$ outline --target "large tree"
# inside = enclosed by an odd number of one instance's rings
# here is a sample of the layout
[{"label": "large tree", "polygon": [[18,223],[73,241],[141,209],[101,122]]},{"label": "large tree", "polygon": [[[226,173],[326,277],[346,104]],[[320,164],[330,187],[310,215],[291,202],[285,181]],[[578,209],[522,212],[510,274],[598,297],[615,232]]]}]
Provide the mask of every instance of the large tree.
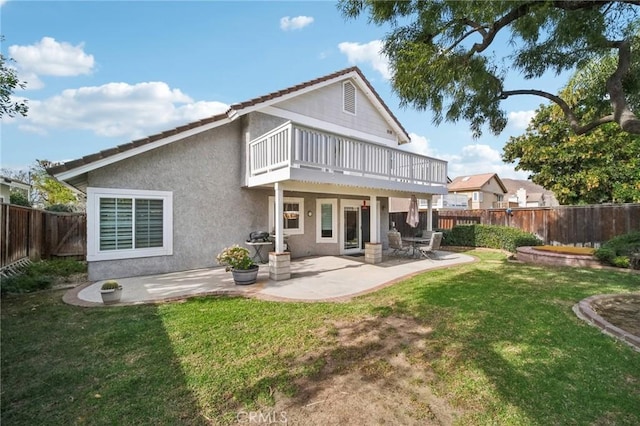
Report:
[{"label": "large tree", "polygon": [[[390,25],[391,31],[385,36],[383,52],[388,56],[392,72],[392,84],[403,106],[411,105],[419,110],[430,109],[434,114],[434,122],[468,120],[475,136],[480,136],[486,123],[494,134],[499,134],[506,126],[506,112],[500,108],[500,101],[516,95],[535,95],[554,102],[575,134],[584,134],[605,123],[615,123],[629,133],[640,134],[640,120],[629,104],[629,98],[640,90],[640,78],[638,0],[604,1],[591,0],[499,1],[462,1],[458,0],[408,1],[340,0],[339,7],[345,16],[353,18],[368,12],[370,21],[378,25]],[[549,70],[558,73],[578,67],[595,58],[601,58],[612,54],[616,61],[597,92],[607,96],[607,103],[592,119],[582,116],[579,109],[572,107],[561,95],[531,88],[504,87],[508,72],[519,72],[527,79],[536,79]],[[494,42],[504,36],[509,36],[510,47],[505,51]]]},{"label": "large tree", "polygon": [[[586,134],[578,135],[572,132],[568,123],[564,120],[562,108],[553,105],[544,105],[539,108],[524,135],[510,138],[503,151],[503,160],[517,163],[516,170],[529,171],[534,182],[552,191],[561,204],[589,204],[607,202],[640,202],[640,136],[627,133],[614,123],[605,123]],[[560,94],[571,107],[579,110],[584,117],[593,117],[604,101],[602,97],[597,95],[597,90],[611,62],[606,59],[588,63],[575,74]],[[635,110],[640,109],[640,100],[638,94],[630,97],[630,105]]]},{"label": "large tree", "polygon": [[77,195],[71,190],[50,175],[46,170],[54,164],[47,160],[38,160],[27,170],[16,170],[4,169],[0,170],[2,175],[27,183],[31,185],[29,204],[38,207],[48,209],[53,206],[64,205],[70,206],[77,210],[82,210],[84,207],[83,200],[79,200]]},{"label": "large tree", "polygon": [[[26,87],[26,83],[19,80],[15,68],[11,67],[10,64],[13,60],[4,56],[1,52],[0,55],[0,118],[4,116],[5,114],[12,117],[18,114],[26,116],[28,111],[28,107],[25,100],[19,101],[14,100],[12,96],[16,89],[20,88],[23,89]],[[4,37],[0,36],[0,42],[4,42]]]}]

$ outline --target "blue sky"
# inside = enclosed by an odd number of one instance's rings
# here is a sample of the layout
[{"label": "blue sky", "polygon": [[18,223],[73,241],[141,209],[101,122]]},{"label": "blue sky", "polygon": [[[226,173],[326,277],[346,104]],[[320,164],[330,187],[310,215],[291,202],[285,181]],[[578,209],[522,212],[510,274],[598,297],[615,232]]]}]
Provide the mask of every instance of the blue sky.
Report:
[{"label": "blue sky", "polygon": [[[513,165],[501,163],[500,153],[509,136],[521,134],[541,99],[534,97],[513,97],[503,104],[510,117],[507,129],[495,138],[487,131],[478,141],[472,138],[467,123],[432,125],[430,113],[399,108],[399,99],[392,93],[386,59],[378,53],[386,29],[367,24],[366,17],[347,21],[338,12],[335,2],[199,1],[186,2],[152,1],[73,2],[0,0],[2,54],[15,58],[19,74],[29,87],[16,95],[29,100],[30,110],[27,118],[2,119],[1,164],[3,168],[25,169],[37,159],[61,161],[74,159],[223,111],[228,105],[281,89],[357,64],[412,137],[413,143],[406,149],[448,160],[450,177],[477,173],[496,172],[502,177],[526,178],[526,173],[513,171]],[[539,83],[523,82],[516,74],[507,81],[507,89],[535,87],[555,91],[565,83],[563,78],[545,77]]]}]

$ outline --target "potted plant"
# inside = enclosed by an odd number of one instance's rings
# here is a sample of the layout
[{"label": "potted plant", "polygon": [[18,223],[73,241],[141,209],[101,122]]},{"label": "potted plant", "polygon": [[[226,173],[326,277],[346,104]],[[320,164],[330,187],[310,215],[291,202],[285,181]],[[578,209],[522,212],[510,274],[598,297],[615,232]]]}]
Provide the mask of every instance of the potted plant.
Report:
[{"label": "potted plant", "polygon": [[118,303],[120,300],[122,291],[122,287],[117,281],[111,280],[103,283],[100,291],[102,298],[104,304],[111,304]]},{"label": "potted plant", "polygon": [[216,259],[220,265],[226,265],[226,271],[232,271],[234,282],[238,285],[244,285],[253,284],[256,282],[259,269],[258,265],[255,264],[250,256],[249,249],[235,245],[225,249],[217,255]]}]

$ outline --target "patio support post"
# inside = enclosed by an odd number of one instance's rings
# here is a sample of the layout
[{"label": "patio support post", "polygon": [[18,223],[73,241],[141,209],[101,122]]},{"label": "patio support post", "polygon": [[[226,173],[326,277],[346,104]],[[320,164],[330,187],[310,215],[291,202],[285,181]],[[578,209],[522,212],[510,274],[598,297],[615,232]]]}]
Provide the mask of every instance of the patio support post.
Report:
[{"label": "patio support post", "polygon": [[275,243],[275,253],[283,253],[284,251],[283,221],[284,220],[283,203],[284,199],[283,194],[283,189],[280,183],[276,181],[275,186]]},{"label": "patio support post", "polygon": [[379,217],[377,209],[377,195],[370,195],[370,242],[365,243],[365,262],[373,264],[382,263],[382,245],[380,242],[379,229],[380,225],[379,222]]},{"label": "patio support post", "polygon": [[370,243],[380,243],[379,230],[379,220],[377,208],[377,195],[371,195],[370,198]]},{"label": "patio support post", "polygon": [[269,254],[269,278],[275,281],[290,280],[290,252],[284,252],[284,229],[283,225],[284,219],[283,203],[284,199],[283,194],[283,188],[281,184],[277,182],[274,184],[275,195],[275,251]]},{"label": "patio support post", "polygon": [[433,214],[432,216],[433,208],[433,197],[434,196],[430,195],[427,198],[427,230],[429,231],[433,231]]}]

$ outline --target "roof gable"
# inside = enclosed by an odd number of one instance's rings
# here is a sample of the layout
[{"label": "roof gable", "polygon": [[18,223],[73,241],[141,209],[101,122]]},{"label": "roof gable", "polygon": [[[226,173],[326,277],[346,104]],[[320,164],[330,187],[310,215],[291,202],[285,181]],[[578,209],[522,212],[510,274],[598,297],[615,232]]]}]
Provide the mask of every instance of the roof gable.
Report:
[{"label": "roof gable", "polygon": [[343,80],[351,79],[364,94],[380,113],[395,132],[400,140],[408,142],[410,139],[406,131],[361,72],[358,67],[351,67],[322,77],[298,84],[294,86],[243,102],[234,104],[224,113],[213,116],[112,148],[49,168],[48,172],[61,180],[68,180],[93,170],[182,139],[189,136],[226,124],[248,113],[266,108],[275,104]]},{"label": "roof gable", "polygon": [[494,178],[504,193],[507,193],[507,189],[496,173],[486,173],[484,174],[461,176],[457,177],[449,184],[447,185],[449,192],[474,191],[479,191]]}]

